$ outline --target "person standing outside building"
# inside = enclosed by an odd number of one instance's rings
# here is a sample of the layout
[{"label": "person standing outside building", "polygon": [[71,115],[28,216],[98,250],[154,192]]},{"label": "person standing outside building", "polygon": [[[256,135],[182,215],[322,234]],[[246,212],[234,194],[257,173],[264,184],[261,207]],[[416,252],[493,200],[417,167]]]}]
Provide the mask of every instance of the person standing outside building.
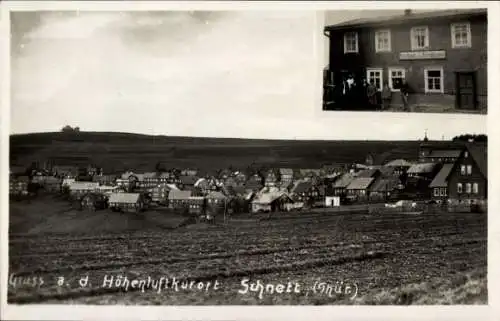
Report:
[{"label": "person standing outside building", "polygon": [[375,86],[370,82],[369,81],[366,90],[366,92],[368,99],[369,104],[371,108],[377,107],[376,106],[376,98],[377,90]]},{"label": "person standing outside building", "polygon": [[381,95],[382,101],[382,110],[386,110],[390,108],[390,105],[392,97],[392,92],[387,82],[387,80],[384,84]]},{"label": "person standing outside building", "polygon": [[402,101],[403,103],[403,110],[405,111],[409,111],[408,105],[408,101],[409,87],[407,82],[405,81],[407,80],[403,80],[401,83],[400,89]]}]

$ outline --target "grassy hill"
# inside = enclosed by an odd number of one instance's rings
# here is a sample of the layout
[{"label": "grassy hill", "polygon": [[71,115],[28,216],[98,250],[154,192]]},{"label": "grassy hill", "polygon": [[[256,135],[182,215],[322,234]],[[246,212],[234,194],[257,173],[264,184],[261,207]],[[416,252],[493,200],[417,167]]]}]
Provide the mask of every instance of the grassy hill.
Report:
[{"label": "grassy hill", "polygon": [[[10,135],[10,156],[12,165],[28,165],[32,162],[52,159],[58,164],[63,165],[67,164],[84,165],[92,163],[105,168],[106,172],[115,172],[130,169],[141,171],[153,170],[159,161],[166,167],[197,168],[203,170],[211,170],[228,167],[245,168],[251,164],[268,166],[309,167],[318,167],[326,163],[364,162],[368,154],[374,155],[375,160],[380,159],[389,160],[398,158],[415,159],[418,155],[419,141],[334,141],[272,140],[159,136],[124,133],[95,132],[64,133],[58,132]],[[448,144],[451,142],[435,142],[439,144]]]}]

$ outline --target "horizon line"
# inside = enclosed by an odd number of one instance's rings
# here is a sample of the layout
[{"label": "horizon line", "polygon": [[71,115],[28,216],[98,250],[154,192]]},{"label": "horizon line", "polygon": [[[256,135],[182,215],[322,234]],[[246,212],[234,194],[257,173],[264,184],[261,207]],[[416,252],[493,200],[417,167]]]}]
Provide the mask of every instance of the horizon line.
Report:
[{"label": "horizon line", "polygon": [[[161,134],[143,133],[133,132],[111,131],[87,131],[82,130],[73,133],[85,133],[108,134],[124,134],[141,136],[160,137],[183,138],[213,139],[223,139],[246,140],[257,140],[270,141],[274,140],[283,141],[419,141],[423,140],[424,137],[400,139],[373,139],[365,138],[367,139],[339,138],[307,138],[302,137],[284,138],[261,138],[239,137],[209,136],[191,136],[175,135]],[[43,131],[41,132],[32,132],[10,133],[8,137],[16,136],[46,134],[50,134],[65,133],[62,131]],[[483,135],[487,136],[487,134],[481,133],[461,133],[448,138],[446,136],[445,139],[434,139],[427,137],[429,141],[452,141],[454,137],[462,135]]]}]

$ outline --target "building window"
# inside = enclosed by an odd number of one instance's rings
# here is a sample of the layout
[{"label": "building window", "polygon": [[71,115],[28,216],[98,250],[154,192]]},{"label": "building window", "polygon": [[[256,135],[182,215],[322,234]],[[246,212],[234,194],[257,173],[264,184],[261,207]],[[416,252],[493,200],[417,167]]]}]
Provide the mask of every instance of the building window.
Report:
[{"label": "building window", "polygon": [[399,68],[389,68],[388,73],[389,71],[389,87],[393,90],[399,90],[400,87],[402,83],[405,78],[405,69]]},{"label": "building window", "polygon": [[472,165],[467,165],[467,175],[472,175]]},{"label": "building window", "polygon": [[440,194],[439,188],[434,188],[434,196],[438,197]]},{"label": "building window", "polygon": [[411,29],[411,46],[412,50],[420,50],[427,49],[429,46],[429,31],[427,26],[422,26],[424,27],[415,27]]},{"label": "building window", "polygon": [[470,194],[472,189],[471,184],[472,183],[466,183],[466,193]]},{"label": "building window", "polygon": [[391,50],[391,35],[390,30],[380,30],[375,32],[375,44],[376,52],[390,52]]},{"label": "building window", "polygon": [[461,175],[465,175],[466,173],[466,166],[465,165],[461,165],[460,170],[461,168],[460,172],[461,170]]},{"label": "building window", "polygon": [[367,69],[367,77],[366,77],[368,82],[374,85],[377,89],[381,91],[382,89],[383,84],[383,80],[382,75],[383,77],[383,73],[382,69],[375,69],[371,68],[373,69]]},{"label": "building window", "polygon": [[358,36],[357,32],[349,32],[344,34],[344,53],[358,53]]},{"label": "building window", "polygon": [[444,92],[443,83],[443,69],[441,68],[426,68],[424,69],[425,91],[427,93],[442,93]]},{"label": "building window", "polygon": [[474,194],[478,194],[479,192],[479,188],[478,183],[473,183],[472,189]]},{"label": "building window", "polygon": [[470,23],[454,23],[456,24],[451,24],[451,32],[452,48],[470,48],[471,46],[471,34]]},{"label": "building window", "polygon": [[457,193],[462,193],[463,191],[462,185],[461,183],[457,183]]}]

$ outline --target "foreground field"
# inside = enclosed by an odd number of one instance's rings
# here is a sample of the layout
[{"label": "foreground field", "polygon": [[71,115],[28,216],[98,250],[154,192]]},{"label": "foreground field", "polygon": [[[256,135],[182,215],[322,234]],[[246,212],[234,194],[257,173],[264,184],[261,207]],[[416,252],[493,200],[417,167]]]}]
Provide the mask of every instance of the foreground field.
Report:
[{"label": "foreground field", "polygon": [[[149,304],[382,304],[487,304],[486,267],[487,214],[410,215],[400,214],[381,215],[325,213],[320,214],[298,213],[285,218],[262,221],[254,220],[234,220],[223,226],[194,225],[172,229],[157,228],[154,224],[144,225],[134,230],[128,226],[117,226],[114,232],[96,229],[80,235],[37,233],[23,234],[20,227],[10,235],[9,252],[11,280],[7,299],[11,303]],[[252,282],[292,284],[300,284],[300,291],[284,293],[237,292],[246,288],[241,283],[246,277]],[[154,282],[147,284],[148,277],[152,280],[181,279],[178,289],[154,287]],[[143,287],[124,286],[123,282],[116,282],[119,276],[127,276],[128,282],[144,280]],[[324,290],[319,281],[331,286],[329,295]],[[78,281],[87,276],[89,283],[79,286]],[[110,277],[114,277],[112,286],[103,286]],[[182,289],[182,284],[189,285],[192,280],[195,287]],[[56,282],[61,275],[64,280],[59,287]],[[204,285],[201,290],[197,288],[198,283]],[[81,216],[90,215],[80,211]]]}]

